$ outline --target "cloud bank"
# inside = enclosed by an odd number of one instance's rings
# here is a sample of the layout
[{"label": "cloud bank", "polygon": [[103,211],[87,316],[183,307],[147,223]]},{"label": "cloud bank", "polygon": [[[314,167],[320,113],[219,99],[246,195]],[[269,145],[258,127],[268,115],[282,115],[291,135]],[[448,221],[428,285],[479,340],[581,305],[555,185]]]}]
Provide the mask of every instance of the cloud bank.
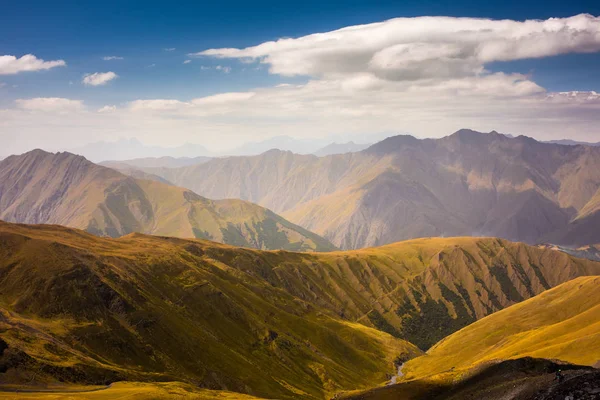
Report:
[{"label": "cloud bank", "polygon": [[31,111],[54,112],[60,112],[62,113],[67,112],[80,111],[84,109],[84,103],[80,100],[74,100],[62,98],[33,98],[29,99],[18,99],[15,101],[17,106],[22,109]]},{"label": "cloud bank", "polygon": [[349,27],[325,33],[319,33],[297,38],[281,39],[242,49],[230,48],[207,49],[190,55],[247,60],[257,60],[269,66],[271,73],[287,76],[303,76],[337,78],[367,73],[381,79],[396,81],[407,81],[432,78],[445,79],[479,75],[485,72],[485,65],[493,62],[545,57],[569,53],[590,53],[600,51],[600,19],[586,13],[568,18],[552,18],[544,21],[536,20],[521,21],[442,17],[397,18],[383,22]]}]

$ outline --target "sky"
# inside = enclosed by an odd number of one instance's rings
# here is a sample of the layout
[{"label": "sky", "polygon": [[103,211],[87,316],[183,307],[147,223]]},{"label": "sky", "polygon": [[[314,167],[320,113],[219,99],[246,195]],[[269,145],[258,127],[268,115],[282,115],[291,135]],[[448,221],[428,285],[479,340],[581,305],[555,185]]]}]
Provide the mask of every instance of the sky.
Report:
[{"label": "sky", "polygon": [[565,139],[600,142],[600,1],[434,1],[316,1],[290,2],[108,1],[99,2],[79,1],[40,1],[2,2],[0,18],[0,156],[40,147],[51,151],[75,148],[91,142],[135,138],[149,145],[170,147],[192,142],[220,152],[244,143],[285,135],[301,139],[380,136],[382,132],[410,133],[418,137],[442,137],[462,128],[528,135],[542,140]]}]

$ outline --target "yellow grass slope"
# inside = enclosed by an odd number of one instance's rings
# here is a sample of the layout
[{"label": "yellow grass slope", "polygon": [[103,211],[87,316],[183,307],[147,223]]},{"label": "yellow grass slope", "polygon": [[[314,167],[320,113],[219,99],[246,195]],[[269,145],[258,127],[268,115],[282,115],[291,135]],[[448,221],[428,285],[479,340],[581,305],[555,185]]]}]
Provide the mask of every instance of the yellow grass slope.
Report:
[{"label": "yellow grass slope", "polygon": [[176,382],[162,383],[118,382],[106,387],[96,388],[63,386],[50,388],[47,392],[31,392],[21,391],[17,393],[15,387],[14,391],[0,392],[0,399],[7,400],[36,400],[40,399],[47,400],[160,400],[175,400],[179,399],[194,400],[255,400],[260,398],[233,392],[202,389],[190,385]]},{"label": "yellow grass slope", "polygon": [[405,380],[418,379],[444,379],[455,376],[470,370],[485,362],[526,357],[556,359],[580,365],[593,365],[600,360],[600,276],[577,278],[523,302],[497,312],[466,327],[436,344],[426,355],[410,361],[404,366]]}]

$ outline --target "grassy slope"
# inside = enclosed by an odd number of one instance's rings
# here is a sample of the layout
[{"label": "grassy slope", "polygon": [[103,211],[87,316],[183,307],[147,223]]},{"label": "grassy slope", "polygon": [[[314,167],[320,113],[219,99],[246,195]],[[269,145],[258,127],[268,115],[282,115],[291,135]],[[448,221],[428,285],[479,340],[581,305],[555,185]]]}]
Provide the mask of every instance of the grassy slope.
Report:
[{"label": "grassy slope", "polygon": [[454,369],[450,374],[454,376],[487,361],[508,359],[528,356],[532,357],[557,359],[581,365],[593,365],[600,360],[600,276],[577,278],[530,299],[493,314],[465,328],[446,338],[434,346],[427,355],[408,362],[405,367],[406,379],[422,378],[445,374]]},{"label": "grassy slope", "polygon": [[[277,397],[315,396],[384,381],[394,357],[417,350],[385,333],[412,339],[424,349],[475,320],[576,277],[600,273],[600,264],[571,257],[563,253],[490,238],[421,239],[357,251],[312,254],[242,249],[210,242],[154,237],[136,234],[117,239],[100,238],[78,231],[55,226],[25,226],[0,223],[0,295],[5,311],[3,340],[46,363],[67,362],[59,372],[71,379],[77,373],[97,377],[94,384],[121,379],[137,380],[182,379],[208,386]],[[110,379],[90,367],[111,371]],[[30,379],[26,372],[13,376]]]},{"label": "grassy slope", "polygon": [[[33,393],[19,392],[18,394],[13,392],[0,393],[0,399],[19,399],[34,400],[41,399],[48,400],[71,399],[100,400],[149,400],[172,399],[211,400],[250,400],[259,398],[234,392],[207,390],[203,390],[188,384],[174,382],[166,383],[147,383],[119,382],[106,389],[87,392],[74,392],[62,391],[58,388],[54,388],[55,393]],[[68,387],[61,390],[74,390]]]},{"label": "grassy slope", "polygon": [[[8,345],[1,362],[4,383],[26,383],[33,379],[43,381],[53,378],[77,382],[101,384],[119,380],[182,380],[212,389],[226,389],[279,398],[321,398],[338,390],[368,386],[370,382],[383,380],[392,369],[392,361],[396,356],[420,354],[414,346],[380,331],[343,320],[332,313],[297,298],[264,281],[260,266],[254,263],[260,253],[247,249],[235,249],[213,243],[133,235],[118,239],[98,238],[83,232],[55,226],[23,226],[0,223],[0,289],[2,340]],[[244,266],[224,263],[230,256],[245,259]],[[224,251],[221,260],[212,257]]]},{"label": "grassy slope", "polygon": [[449,334],[484,316],[528,298],[577,276],[600,274],[600,264],[575,258],[559,252],[491,238],[434,238],[413,240],[380,247],[355,251],[337,252],[309,256],[261,254],[264,265],[278,265],[266,278],[273,284],[283,287],[297,297],[308,299],[347,317],[407,339],[425,349]]}]

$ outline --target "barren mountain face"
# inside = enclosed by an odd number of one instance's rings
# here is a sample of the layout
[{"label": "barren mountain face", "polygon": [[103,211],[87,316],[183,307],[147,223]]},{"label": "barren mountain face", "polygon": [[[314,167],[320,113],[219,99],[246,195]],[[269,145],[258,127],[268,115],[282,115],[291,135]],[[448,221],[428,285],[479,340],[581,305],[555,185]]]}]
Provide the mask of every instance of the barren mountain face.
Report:
[{"label": "barren mountain face", "polygon": [[593,229],[598,215],[598,191],[600,187],[600,149],[592,146],[570,146],[538,142],[523,136],[512,138],[493,132],[489,133],[461,130],[446,138],[419,140],[409,136],[391,137],[360,152],[318,157],[274,150],[258,156],[217,159],[198,165],[151,171],[170,181],[213,199],[236,197],[254,202],[280,213],[291,221],[325,237],[341,248],[349,249],[378,245],[418,237],[435,236],[486,235],[533,243],[551,241],[566,245],[584,245],[600,242],[600,232]]}]

